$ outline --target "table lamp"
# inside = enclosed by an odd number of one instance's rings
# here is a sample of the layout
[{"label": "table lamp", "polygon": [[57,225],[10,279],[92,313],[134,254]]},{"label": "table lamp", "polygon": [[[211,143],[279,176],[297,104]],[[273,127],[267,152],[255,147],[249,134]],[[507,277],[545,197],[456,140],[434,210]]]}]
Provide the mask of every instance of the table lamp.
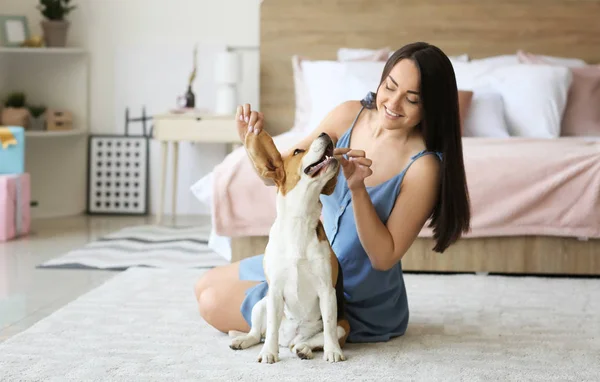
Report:
[{"label": "table lamp", "polygon": [[240,80],[241,76],[240,58],[238,53],[228,50],[218,53],[215,62],[215,81],[217,85],[216,100],[216,114],[225,115],[232,115],[236,113],[237,99],[237,85]]}]

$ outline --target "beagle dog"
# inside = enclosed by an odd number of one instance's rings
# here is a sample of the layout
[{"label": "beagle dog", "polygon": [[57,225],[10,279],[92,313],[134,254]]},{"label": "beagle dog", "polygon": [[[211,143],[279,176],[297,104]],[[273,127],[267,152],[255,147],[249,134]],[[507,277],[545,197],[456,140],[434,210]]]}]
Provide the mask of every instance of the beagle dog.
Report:
[{"label": "beagle dog", "polygon": [[332,139],[324,133],[314,140],[307,150],[297,149],[284,160],[268,133],[261,129],[259,134],[247,133],[244,143],[248,154],[258,174],[273,181],[277,188],[276,205],[276,219],[271,227],[263,261],[263,267],[268,289],[267,295],[253,307],[251,315],[251,329],[249,333],[233,331],[229,333],[232,338],[230,348],[236,350],[245,349],[260,343],[264,336],[264,343],[257,362],[274,363],[279,360],[279,346],[286,346],[301,359],[313,359],[313,350],[324,350],[323,359],[329,362],[345,361],[341,348],[345,342],[350,329],[348,321],[344,319],[343,277],[340,264],[330,245],[320,220],[322,205],[319,198],[321,194],[331,195],[335,187],[340,165],[333,155],[334,145]]}]

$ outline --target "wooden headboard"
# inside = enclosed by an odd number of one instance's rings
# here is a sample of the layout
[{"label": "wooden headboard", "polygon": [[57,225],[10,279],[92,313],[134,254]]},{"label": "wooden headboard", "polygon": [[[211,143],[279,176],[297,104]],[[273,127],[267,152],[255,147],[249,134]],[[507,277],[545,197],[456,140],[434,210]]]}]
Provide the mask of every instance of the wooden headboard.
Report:
[{"label": "wooden headboard", "polygon": [[476,0],[297,0],[263,0],[261,7],[260,44],[260,110],[265,113],[266,129],[272,134],[285,132],[293,126],[295,104],[291,57],[296,54],[313,59],[335,59],[338,47],[375,49],[385,47],[396,49],[409,42],[424,41],[437,45],[448,55],[468,54],[473,58],[502,54],[515,54],[519,48],[534,53],[583,59],[590,63],[600,63],[600,0],[528,0],[524,1]]}]

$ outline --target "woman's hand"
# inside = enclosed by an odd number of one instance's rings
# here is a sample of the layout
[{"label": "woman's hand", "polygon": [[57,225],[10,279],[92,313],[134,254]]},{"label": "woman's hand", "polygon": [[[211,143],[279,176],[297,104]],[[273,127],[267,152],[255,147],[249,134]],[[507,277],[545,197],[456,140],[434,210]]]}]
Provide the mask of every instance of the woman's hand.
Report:
[{"label": "woman's hand", "polygon": [[[245,138],[248,133],[258,134],[263,129],[264,119],[263,113],[251,110],[250,104],[244,104],[237,107],[235,119],[239,136],[242,143],[245,148]],[[257,173],[257,174],[267,186],[273,186],[274,182],[270,179],[264,178]],[[251,167],[256,171],[255,166]]]},{"label": "woman's hand", "polygon": [[[334,155],[340,162],[343,173],[347,181],[348,186],[350,190],[355,190],[362,187],[365,188],[364,179],[371,175],[372,171],[370,167],[372,163],[371,159],[366,158],[365,152],[362,150],[354,150],[347,148],[339,148],[334,150]],[[348,157],[347,160],[344,155]]]},{"label": "woman's hand", "polygon": [[244,104],[237,107],[236,115],[235,120],[236,118],[237,127],[239,136],[242,142],[245,142],[245,138],[247,133],[252,133],[257,134],[263,129],[264,119],[263,113],[251,110],[251,104]]}]

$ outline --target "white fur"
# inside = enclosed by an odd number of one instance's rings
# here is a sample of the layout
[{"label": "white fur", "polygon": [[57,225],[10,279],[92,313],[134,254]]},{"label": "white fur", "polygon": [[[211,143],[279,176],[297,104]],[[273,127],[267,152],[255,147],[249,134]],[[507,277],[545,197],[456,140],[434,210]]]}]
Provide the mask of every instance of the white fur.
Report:
[{"label": "white fur", "polygon": [[251,331],[246,334],[235,332],[229,333],[233,338],[230,346],[234,349],[244,349],[258,344],[264,336],[264,343],[258,358],[258,362],[269,363],[277,362],[279,358],[279,346],[288,347],[301,358],[312,358],[312,349],[323,348],[324,354],[323,358],[329,362],[336,362],[345,360],[338,340],[346,334],[343,328],[337,326],[337,309],[336,292],[332,282],[332,272],[330,258],[330,246],[328,240],[320,241],[317,236],[316,229],[321,213],[321,205],[319,197],[324,186],[335,175],[338,163],[334,160],[327,169],[312,178],[302,172],[305,168],[321,158],[329,141],[329,137],[319,137],[313,143],[303,158],[300,170],[300,180],[296,186],[285,195],[278,193],[276,202],[277,216],[271,228],[264,258],[264,269],[269,285],[268,294],[252,309]]}]

